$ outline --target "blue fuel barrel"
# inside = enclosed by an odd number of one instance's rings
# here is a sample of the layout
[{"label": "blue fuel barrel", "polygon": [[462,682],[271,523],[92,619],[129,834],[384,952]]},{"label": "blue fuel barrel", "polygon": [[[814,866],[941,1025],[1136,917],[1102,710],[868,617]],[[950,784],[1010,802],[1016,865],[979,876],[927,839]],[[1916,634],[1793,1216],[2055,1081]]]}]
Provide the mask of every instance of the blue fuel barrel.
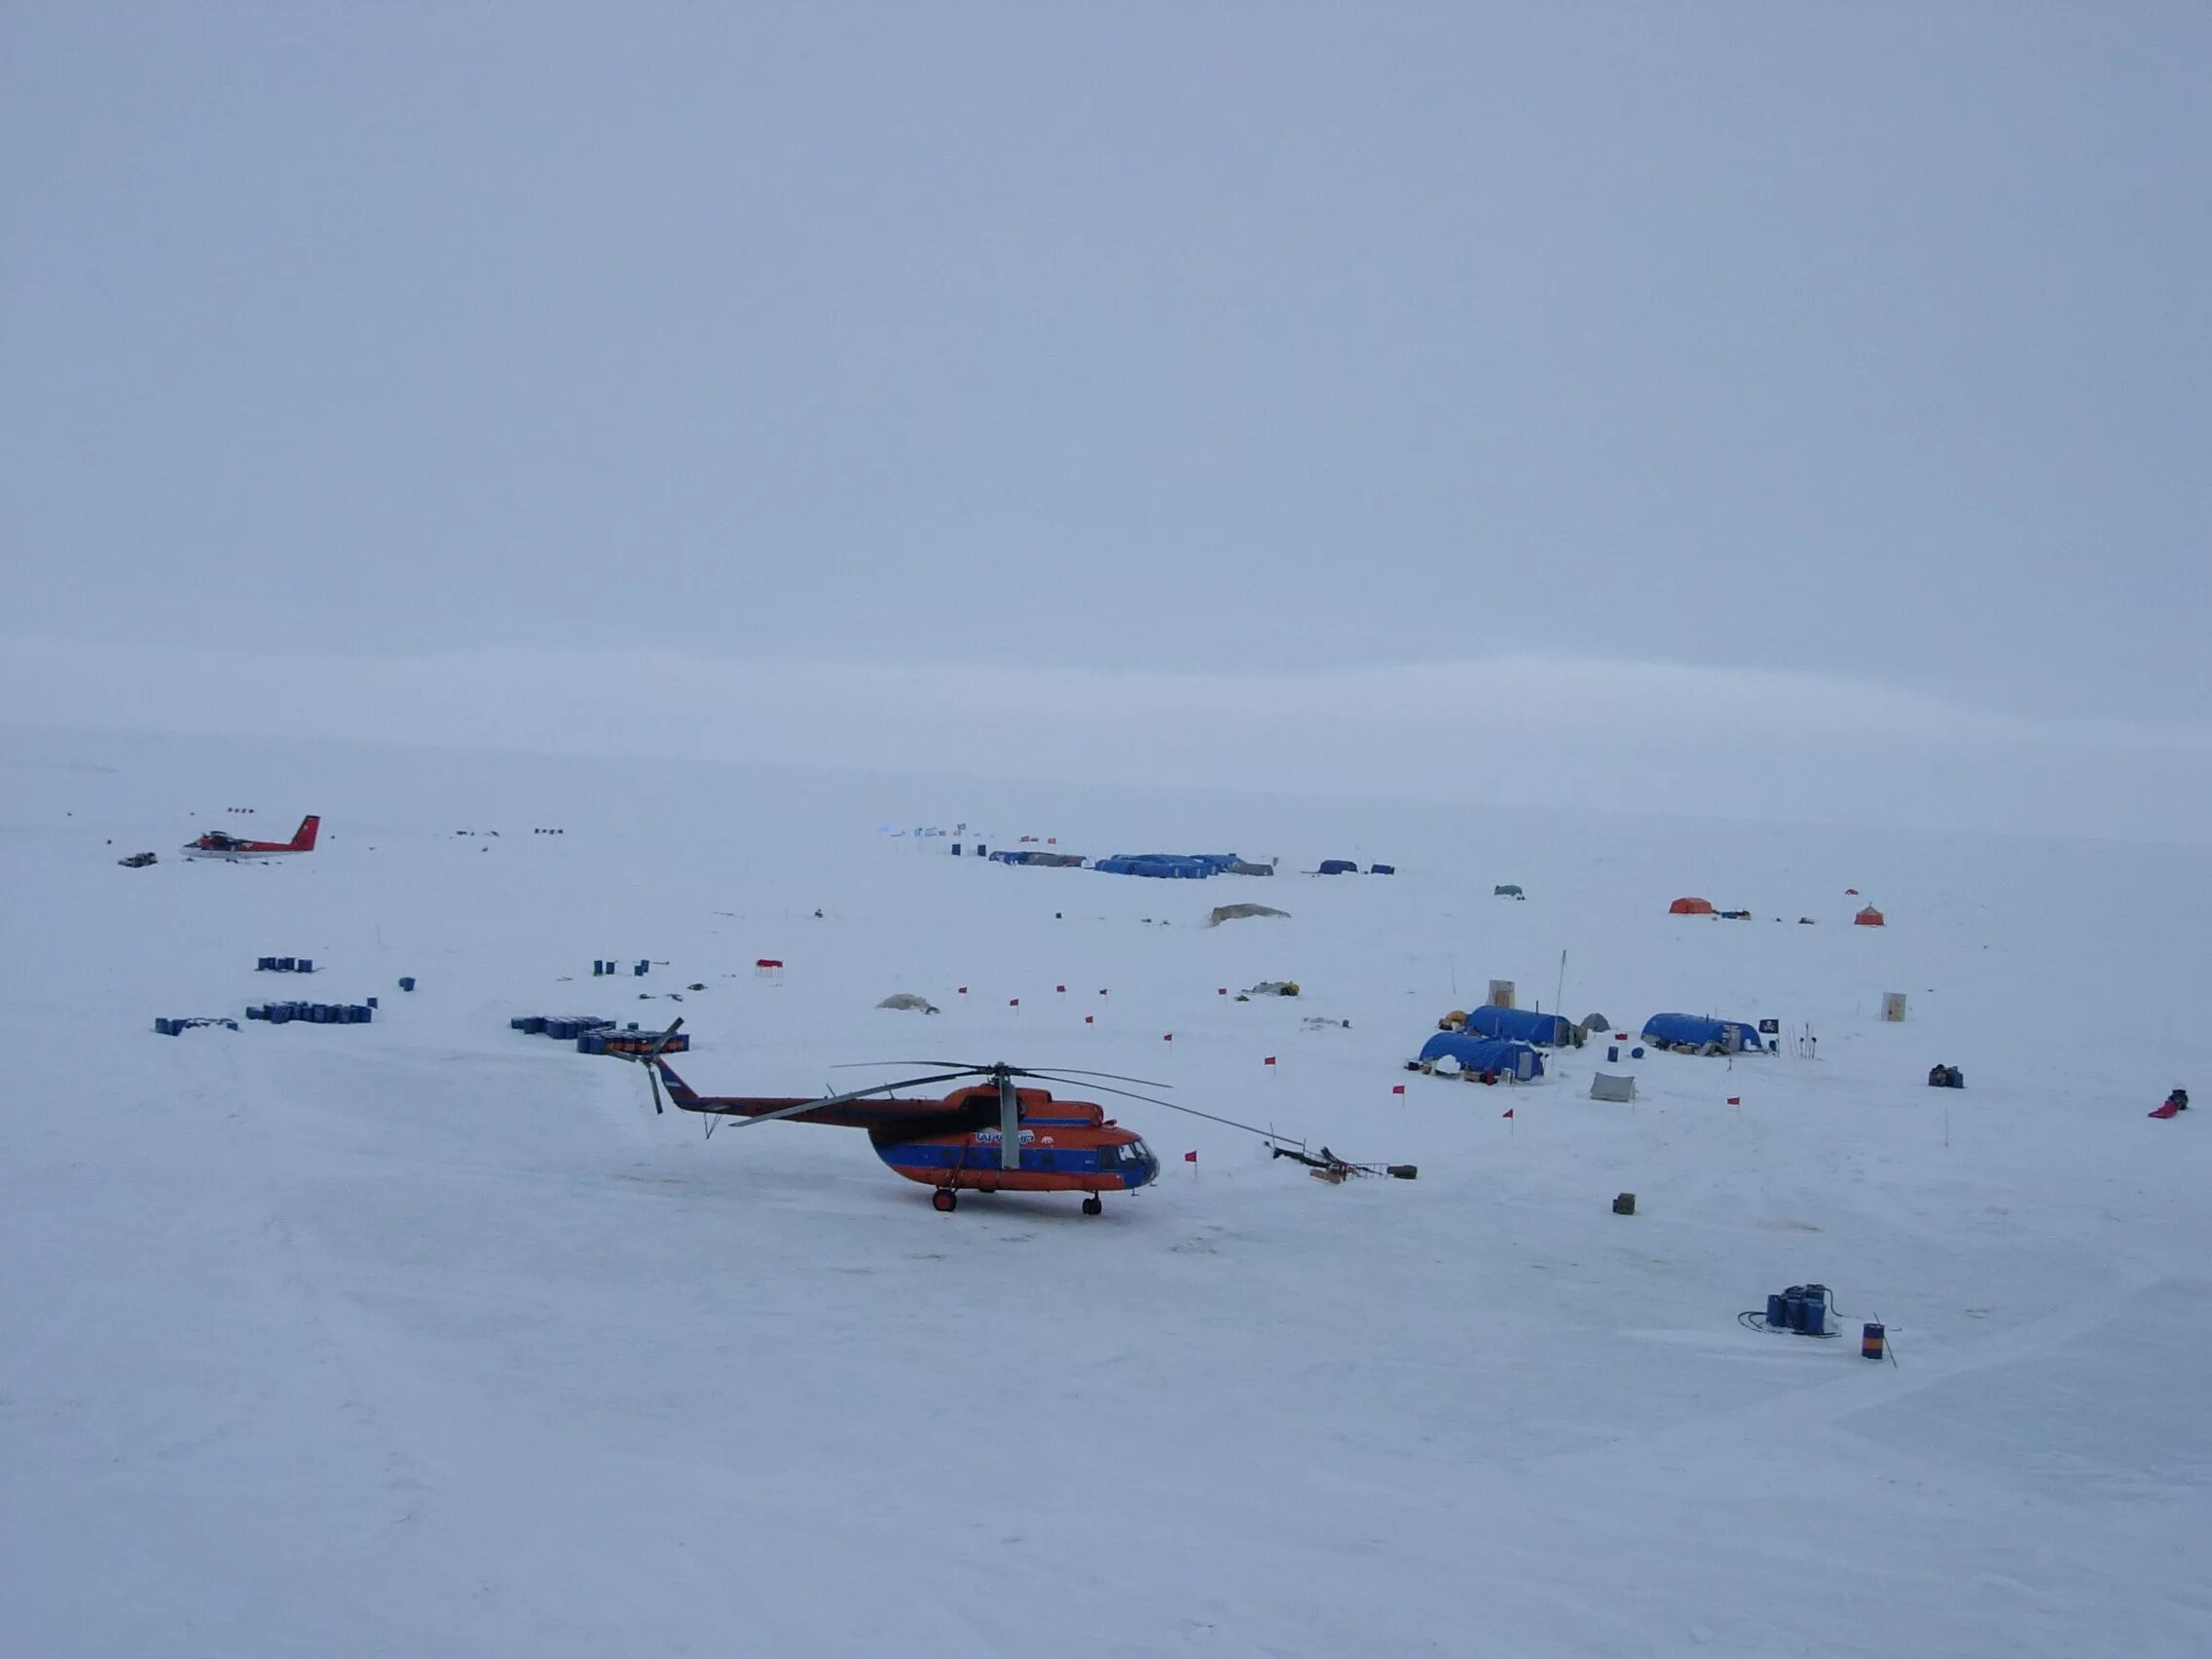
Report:
[{"label": "blue fuel barrel", "polygon": [[166,1017],[157,1017],[154,1022],[154,1028],[158,1034],[173,1036],[177,1034],[172,1021]]},{"label": "blue fuel barrel", "polygon": [[397,981],[400,989],[404,992],[412,992],[416,986],[416,979],[412,977],[402,977]]},{"label": "blue fuel barrel", "polygon": [[380,1006],[378,997],[371,996],[366,999],[365,1006],[372,1011]]},{"label": "blue fuel barrel", "polygon": [[1865,1359],[1879,1360],[1885,1357],[1886,1331],[1883,1324],[1876,1322],[1867,1322],[1862,1325],[1862,1355]]},{"label": "blue fuel barrel", "polygon": [[1765,1324],[1772,1329],[1787,1328],[1788,1310],[1786,1298],[1779,1293],[1772,1293],[1766,1299]]},{"label": "blue fuel barrel", "polygon": [[1794,1332],[1804,1331],[1806,1318],[1805,1300],[1801,1295],[1786,1296],[1786,1312],[1785,1323],[1787,1328]]},{"label": "blue fuel barrel", "polygon": [[605,968],[604,962],[598,959],[594,959],[592,967],[593,977],[603,977]]},{"label": "blue fuel barrel", "polygon": [[289,956],[275,958],[276,971],[291,972],[295,967],[295,959]]},{"label": "blue fuel barrel", "polygon": [[1619,1050],[1617,1046],[1608,1046],[1606,1052],[1607,1063],[1617,1063],[1619,1059]]},{"label": "blue fuel barrel", "polygon": [[265,1018],[273,1024],[289,1022],[292,1017],[292,1010],[289,1004],[275,1004],[268,1007],[265,1012]]},{"label": "blue fuel barrel", "polygon": [[370,1004],[360,1005],[357,1009],[357,1014],[360,1023],[373,1023],[374,1015],[374,1005],[373,1000]]},{"label": "blue fuel barrel", "polygon": [[1630,1055],[1632,1059],[1641,1059],[1644,1057],[1644,1051],[1642,1047],[1639,1046],[1631,1049]]},{"label": "blue fuel barrel", "polygon": [[273,956],[265,955],[257,959],[256,972],[263,972],[274,971],[276,959]]},{"label": "blue fuel barrel", "polygon": [[311,973],[314,971],[312,959],[302,957],[297,960],[297,971],[303,973]]},{"label": "blue fuel barrel", "polygon": [[1804,1316],[1802,1327],[1804,1334],[1819,1336],[1825,1334],[1826,1307],[1825,1294],[1809,1294],[1803,1299]]}]

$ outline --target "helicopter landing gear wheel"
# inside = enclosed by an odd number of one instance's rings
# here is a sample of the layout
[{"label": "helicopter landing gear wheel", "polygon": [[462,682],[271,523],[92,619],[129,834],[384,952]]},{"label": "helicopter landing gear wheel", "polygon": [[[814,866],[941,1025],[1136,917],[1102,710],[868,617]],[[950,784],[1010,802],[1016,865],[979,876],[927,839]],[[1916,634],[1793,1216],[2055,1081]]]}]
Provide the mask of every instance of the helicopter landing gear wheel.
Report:
[{"label": "helicopter landing gear wheel", "polygon": [[1087,1196],[1082,1204],[1082,1212],[1088,1216],[1096,1216],[1102,1213],[1103,1208],[1102,1199],[1096,1195]]},{"label": "helicopter landing gear wheel", "polygon": [[957,1208],[957,1199],[955,1192],[951,1188],[938,1189],[933,1195],[932,1202],[935,1209],[940,1212],[949,1213]]}]

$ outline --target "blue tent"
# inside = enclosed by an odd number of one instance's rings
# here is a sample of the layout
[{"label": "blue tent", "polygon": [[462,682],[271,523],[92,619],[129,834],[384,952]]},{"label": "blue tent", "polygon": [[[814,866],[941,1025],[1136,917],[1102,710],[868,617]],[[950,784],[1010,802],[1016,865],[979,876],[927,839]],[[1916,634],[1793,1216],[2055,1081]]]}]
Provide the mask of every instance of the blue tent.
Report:
[{"label": "blue tent", "polygon": [[1670,1013],[1653,1014],[1645,1023],[1641,1036],[1645,1042],[1660,1046],[1700,1050],[1711,1047],[1725,1051],[1759,1051],[1763,1045],[1754,1025],[1745,1022]]},{"label": "blue tent", "polygon": [[1090,867],[1108,873],[1165,878],[1203,879],[1217,873],[1235,861],[1228,855],[1193,855],[1144,853],[1135,855],[1122,854],[1092,861]]},{"label": "blue tent", "polygon": [[1338,859],[1321,861],[1317,873],[1327,875],[1346,873],[1358,873],[1358,867],[1355,862]]},{"label": "blue tent", "polygon": [[1571,1042],[1570,1024],[1560,1015],[1485,1005],[1469,1010],[1465,1026],[1470,1034],[1510,1039],[1542,1046],[1562,1047]]},{"label": "blue tent", "polygon": [[1529,1044],[1450,1032],[1438,1032],[1425,1042],[1418,1058],[1425,1065],[1448,1056],[1468,1072],[1486,1072],[1526,1081],[1544,1074],[1542,1057]]}]

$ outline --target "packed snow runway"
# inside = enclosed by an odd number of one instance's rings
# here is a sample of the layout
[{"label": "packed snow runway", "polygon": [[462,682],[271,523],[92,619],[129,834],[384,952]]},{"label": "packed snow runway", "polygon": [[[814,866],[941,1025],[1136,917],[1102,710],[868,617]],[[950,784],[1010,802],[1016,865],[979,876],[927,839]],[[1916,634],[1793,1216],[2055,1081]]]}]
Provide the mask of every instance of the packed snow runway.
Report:
[{"label": "packed snow runway", "polygon": [[[2201,851],[658,764],[15,733],[0,748],[7,949],[1,1625],[31,1655],[730,1653],[2181,1655],[2212,1651],[2212,1593],[2196,1558],[2212,1509],[2212,1243],[2204,1111],[2146,1120],[2174,1085],[2212,1087]],[[848,1130],[652,1116],[642,1071],[507,1027],[523,1012],[687,1021],[682,1076],[702,1091],[801,1093],[854,1085],[842,1062],[998,1058],[1160,1079],[1177,1101],[1366,1159],[1419,1163],[1419,1179],[1326,1185],[1228,1126],[1107,1098],[1164,1159],[1162,1180],[1086,1220],[1073,1198],[969,1197],[943,1216]],[[1547,1009],[1564,1002],[1632,1032],[1662,1009],[1811,1027],[1819,1057],[1646,1055],[1633,1105],[1586,1098],[1604,1045],[1563,1052],[1540,1083],[1491,1088],[1402,1071],[1436,1022],[1502,977]],[[1174,881],[985,866],[877,830],[965,820],[998,843],[1031,831],[1090,856],[1161,846],[1281,856],[1282,875]],[[320,846],[286,863],[187,865],[171,851],[243,799],[245,835],[323,816]],[[374,1024],[154,1031],[152,1020],[304,996],[382,1003]],[[1843,1339],[1763,1335],[1735,1318],[1788,1283],[1833,1286]],[[1300,877],[1331,856],[1395,864],[1395,877]],[[1666,915],[1684,893],[1753,911],[1749,923]],[[1243,900],[1291,912],[1206,929],[1207,907]],[[1898,1363],[1859,1358],[1859,1322],[1881,1319]],[[315,959],[310,982],[254,972],[272,951]],[[1220,996],[1269,977],[1299,981],[1297,1000]],[[927,995],[939,1016],[876,1010],[896,990]],[[646,977],[592,977],[601,957],[655,962]],[[1938,1060],[1964,1068],[1964,1091],[1924,1087]]]}]

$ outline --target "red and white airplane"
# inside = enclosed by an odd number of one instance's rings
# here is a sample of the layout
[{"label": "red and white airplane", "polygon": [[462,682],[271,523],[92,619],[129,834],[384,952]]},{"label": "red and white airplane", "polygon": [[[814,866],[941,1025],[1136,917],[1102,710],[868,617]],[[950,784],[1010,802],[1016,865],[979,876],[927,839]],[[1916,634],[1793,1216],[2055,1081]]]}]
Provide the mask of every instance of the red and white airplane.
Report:
[{"label": "red and white airplane", "polygon": [[319,816],[310,815],[305,817],[291,841],[282,843],[245,839],[220,831],[208,831],[183,847],[184,856],[192,858],[217,858],[238,861],[279,855],[312,852],[314,848],[319,828]]}]

